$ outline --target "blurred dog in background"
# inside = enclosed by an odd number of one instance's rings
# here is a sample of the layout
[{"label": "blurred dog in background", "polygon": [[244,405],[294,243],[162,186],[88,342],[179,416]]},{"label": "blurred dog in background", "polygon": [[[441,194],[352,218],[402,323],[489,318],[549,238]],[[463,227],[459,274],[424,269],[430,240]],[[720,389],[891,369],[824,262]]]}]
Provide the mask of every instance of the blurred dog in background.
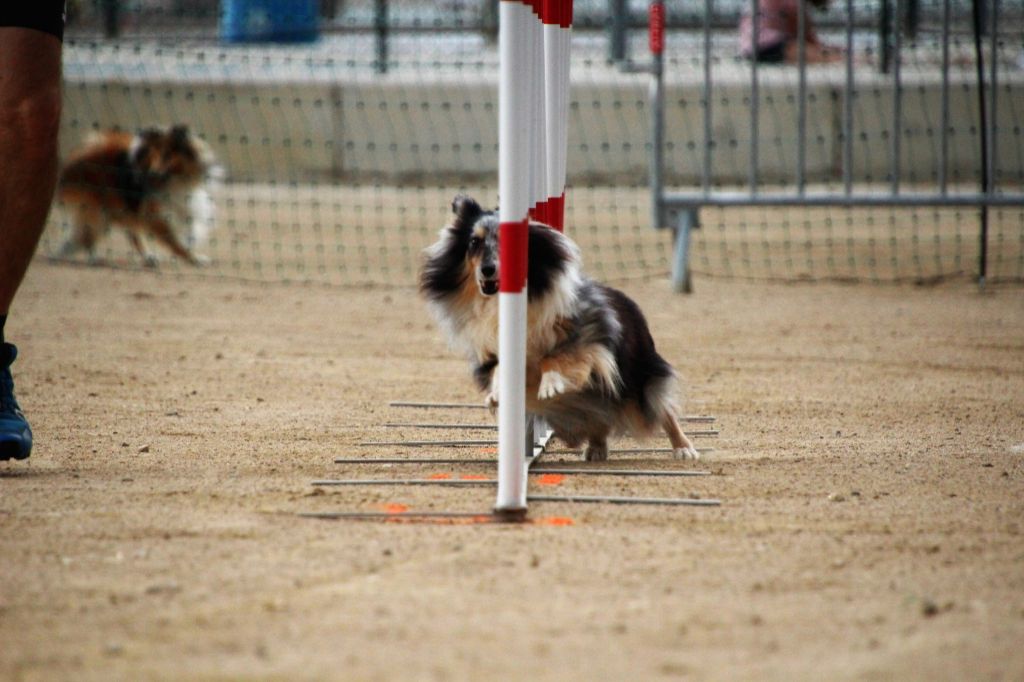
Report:
[{"label": "blurred dog in background", "polygon": [[83,249],[94,259],[97,241],[115,224],[125,229],[130,242],[147,265],[156,266],[157,258],[143,245],[143,236],[149,236],[162,244],[175,255],[194,265],[205,263],[192,249],[205,242],[213,226],[214,204],[207,188],[210,181],[220,177],[220,171],[210,147],[181,124],[166,128],[148,128],[136,134],[116,130],[92,133],[65,164],[60,175],[57,196],[69,212],[72,232],[60,251],[60,256],[68,257]]}]

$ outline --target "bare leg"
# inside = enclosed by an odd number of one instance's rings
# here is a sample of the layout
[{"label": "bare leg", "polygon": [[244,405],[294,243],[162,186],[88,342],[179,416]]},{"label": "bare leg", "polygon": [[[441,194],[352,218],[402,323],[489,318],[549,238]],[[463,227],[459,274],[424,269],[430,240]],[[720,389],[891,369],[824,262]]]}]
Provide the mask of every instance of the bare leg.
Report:
[{"label": "bare leg", "polygon": [[664,418],[663,427],[670,441],[673,448],[673,457],[676,459],[688,459],[695,460],[699,459],[699,453],[690,440],[683,432],[675,416],[670,414]]},{"label": "bare leg", "polygon": [[0,460],[25,459],[32,450],[32,435],[30,427],[14,397],[14,387],[10,367],[18,353],[14,346],[4,342],[4,324],[15,294],[21,283],[42,233],[56,183],[57,163],[57,142],[60,114],[61,44],[57,37],[35,30],[0,26],[0,164],[4,165],[0,177]]},{"label": "bare leg", "polygon": [[43,230],[52,199],[57,173],[57,142],[60,114],[61,42],[52,35],[29,29],[0,27],[0,159],[4,159],[4,171],[0,176],[0,316],[7,313],[30,262]]}]

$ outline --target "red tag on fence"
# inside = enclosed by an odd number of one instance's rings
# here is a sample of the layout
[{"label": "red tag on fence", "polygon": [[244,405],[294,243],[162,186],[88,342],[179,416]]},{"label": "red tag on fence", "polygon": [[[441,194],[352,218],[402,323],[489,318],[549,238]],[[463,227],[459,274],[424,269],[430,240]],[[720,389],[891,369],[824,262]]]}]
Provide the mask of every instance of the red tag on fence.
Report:
[{"label": "red tag on fence", "polygon": [[663,2],[654,2],[650,5],[649,12],[649,43],[651,53],[657,55],[663,53],[664,43],[665,17],[665,8]]}]

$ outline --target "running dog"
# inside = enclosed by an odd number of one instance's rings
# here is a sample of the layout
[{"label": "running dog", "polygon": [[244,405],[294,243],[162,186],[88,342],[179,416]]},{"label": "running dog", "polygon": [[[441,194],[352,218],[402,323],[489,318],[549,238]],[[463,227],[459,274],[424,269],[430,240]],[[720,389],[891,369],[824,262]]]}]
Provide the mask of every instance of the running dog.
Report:
[{"label": "running dog", "polygon": [[[143,245],[141,237],[146,234],[164,245],[175,255],[194,265],[204,263],[189,246],[204,241],[212,224],[213,204],[204,184],[219,172],[212,152],[205,142],[191,134],[186,126],[178,125],[169,128],[149,128],[136,134],[120,131],[108,131],[91,134],[80,149],[73,153],[60,174],[57,195],[69,212],[72,225],[71,235],[59,252],[63,258],[85,249],[93,260],[97,241],[115,224],[125,229],[131,244],[148,266],[156,265],[157,260]],[[174,217],[188,224],[188,233],[184,243],[175,230]]]},{"label": "running dog", "polygon": [[[671,365],[657,353],[645,318],[637,304],[621,292],[591,280],[582,273],[579,248],[566,236],[539,223],[529,224],[526,385],[527,411],[544,418],[558,437],[574,449],[586,442],[585,457],[588,461],[605,461],[608,456],[607,440],[610,434],[629,433],[642,437],[660,429],[666,433],[677,459],[699,459],[697,451],[678,423],[676,407],[677,377]],[[486,402],[493,412],[497,405],[499,251],[498,213],[484,210],[472,198],[457,196],[451,205],[456,218],[426,251],[419,282],[421,292],[453,346],[466,352],[472,362],[474,379],[482,391],[490,391]]]}]

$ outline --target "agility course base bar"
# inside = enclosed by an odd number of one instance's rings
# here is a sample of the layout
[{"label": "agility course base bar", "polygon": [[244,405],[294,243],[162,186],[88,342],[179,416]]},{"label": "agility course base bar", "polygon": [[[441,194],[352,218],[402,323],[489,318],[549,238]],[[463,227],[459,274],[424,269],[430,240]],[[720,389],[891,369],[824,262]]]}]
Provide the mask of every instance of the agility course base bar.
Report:
[{"label": "agility course base bar", "polygon": [[[356,445],[363,447],[380,446],[405,446],[412,447],[435,446],[450,446],[454,447],[467,446],[495,446],[499,442],[494,440],[473,439],[467,440],[430,441],[424,440],[400,441],[366,441],[360,442]],[[717,437],[720,431],[714,430],[702,430],[700,431],[692,431],[687,434],[693,437]]]},{"label": "agility course base bar", "polygon": [[[388,403],[389,407],[426,409],[464,409],[481,410],[488,409],[486,405],[479,403],[435,402],[417,401],[405,401],[397,400]],[[680,421],[690,423],[713,423],[717,420],[715,416],[707,415],[686,415],[678,418]]]},{"label": "agility course base bar", "polygon": [[491,430],[496,431],[499,427],[495,424],[476,424],[454,423],[387,423],[383,426],[387,428],[408,428],[431,429],[473,430]]},{"label": "agility course base bar", "polygon": [[[494,465],[498,460],[494,458],[481,458],[467,459],[448,457],[393,457],[379,458],[357,457],[339,457],[332,461],[337,464],[365,465],[386,464],[410,465],[421,464],[465,464],[470,465],[479,464]],[[644,447],[646,448],[625,448],[608,450],[610,455],[631,454],[665,454],[673,452],[673,448]],[[582,452],[566,449],[544,451],[546,455],[562,455],[581,456]],[[697,448],[698,453],[702,455],[715,452],[715,448]]]},{"label": "agility course base bar", "polygon": [[427,408],[450,409],[486,409],[485,405],[477,403],[445,403],[441,402],[437,403],[410,401],[390,401],[389,407],[414,408]]},{"label": "agility course base bar", "polygon": [[542,465],[530,470],[531,475],[557,474],[562,475],[641,477],[686,477],[711,476],[712,472],[700,470],[682,470],[678,471],[666,470],[603,469],[559,468]]},{"label": "agility course base bar", "polygon": [[563,496],[528,495],[527,502],[555,502],[578,503],[601,503],[625,505],[681,506],[721,506],[721,501],[717,499],[683,498],[653,498],[617,496],[570,495]]},{"label": "agility course base bar", "polygon": [[[426,478],[396,479],[321,479],[312,481],[311,485],[319,487],[336,486],[386,486],[395,485],[472,487],[477,486],[492,486],[498,484],[496,479],[468,476],[459,476],[447,473]],[[527,476],[605,476],[628,477],[695,477],[712,476],[711,472],[698,470],[671,471],[659,470],[601,469],[585,469],[538,467],[528,469]]]},{"label": "agility course base bar", "polygon": [[493,447],[497,445],[497,441],[493,440],[471,440],[431,441],[367,441],[356,443],[361,447],[386,446],[396,446],[419,447],[429,446],[450,447],[465,447],[470,446]]},{"label": "agility course base bar", "polygon": [[[514,520],[488,511],[486,512],[403,512],[399,513],[383,512],[302,512],[298,513],[298,517],[327,520],[381,521],[391,523],[449,523],[455,525],[496,524],[509,522]],[[571,519],[568,523],[546,525],[571,525]]]},{"label": "agility course base bar", "polygon": [[[668,447],[637,447],[635,448],[622,448],[609,450],[609,455],[630,454],[671,454],[675,449]],[[558,450],[547,450],[545,454],[552,455],[579,455],[579,451],[564,449]],[[715,452],[715,448],[696,448],[697,452],[702,455]]]},{"label": "agility course base bar", "polygon": [[325,479],[312,481],[311,485],[318,487],[334,486],[338,487],[349,486],[440,486],[463,487],[480,487],[493,486],[497,484],[497,479],[483,478],[437,478],[415,479],[399,479]]},{"label": "agility course base bar", "polygon": [[[374,512],[335,511],[337,512],[298,512],[297,517],[327,520],[359,520],[397,522],[428,522],[440,520],[463,521],[470,523],[496,523],[517,522],[536,523],[543,525],[572,525],[572,519],[540,519],[537,523],[526,519],[525,515],[484,512]],[[528,503],[586,503],[649,506],[672,506],[717,507],[722,505],[719,499],[680,498],[642,498],[607,496],[528,496]]]},{"label": "agility course base bar", "polygon": [[[497,430],[498,426],[494,424],[445,423],[393,422],[383,424],[387,428],[409,428],[432,429],[475,430]],[[688,416],[680,418],[680,421],[691,423],[713,423],[716,418],[708,416]]]},{"label": "agility course base bar", "polygon": [[357,465],[395,465],[449,464],[456,465],[495,465],[497,460],[493,458],[479,459],[463,459],[446,457],[440,458],[392,458],[336,458],[332,461],[336,464]]},{"label": "agility course base bar", "polygon": [[[666,477],[683,476],[711,476],[712,472],[701,470],[665,470],[631,469],[571,468],[554,466],[563,462],[541,463],[530,468],[528,474],[553,474],[603,476],[662,476]],[[373,459],[339,458],[334,460],[335,464],[362,465],[441,465],[495,465],[496,459],[472,459],[466,460],[455,458],[391,458]]]},{"label": "agility course base bar", "polygon": [[396,524],[465,525],[482,525],[516,523],[523,525],[546,526],[571,526],[575,524],[573,518],[563,517],[545,517],[529,519],[520,516],[495,512],[433,512],[429,511],[419,512],[412,511],[400,512],[308,512],[298,513],[299,517],[327,520],[373,521]]},{"label": "agility course base bar", "polygon": [[[387,505],[388,511],[354,511],[300,512],[298,517],[335,520],[376,521],[391,523],[458,525],[517,523],[532,525],[573,525],[571,518],[528,518],[526,503],[573,503],[626,505],[711,507],[722,505],[718,499],[655,497],[635,497],[620,495],[525,495],[522,507],[502,508],[499,504],[490,512],[425,511],[411,513],[403,504]],[[543,457],[553,454],[581,455],[575,450],[547,450],[553,431],[540,419],[531,416],[525,423],[524,445],[532,441],[517,463],[522,469],[522,493],[528,478],[538,477],[537,485],[560,485],[565,477],[581,476],[678,478],[711,476],[713,472],[697,470],[602,468],[600,464],[583,465],[575,460],[541,461]],[[312,486],[363,487],[422,486],[479,487],[501,489],[501,480],[480,475],[440,472],[423,474],[416,478],[323,479],[312,481]],[[365,466],[416,465],[447,465],[453,467],[472,465],[492,466],[499,460],[494,458],[420,457],[340,457],[333,460],[336,464]],[[494,447],[494,440],[460,440],[456,441],[418,441],[366,442],[359,445],[454,446],[477,445]],[[480,409],[480,405],[459,403],[423,403],[393,400],[392,407],[435,407],[439,405]],[[670,448],[623,448],[610,450],[610,453],[658,453],[671,452]],[[394,427],[451,428],[474,428],[465,424],[426,425],[398,424]],[[696,416],[694,420],[713,423],[716,417]],[[691,435],[718,435],[718,430],[704,430]],[[699,452],[709,452],[711,448],[702,448]]]}]

